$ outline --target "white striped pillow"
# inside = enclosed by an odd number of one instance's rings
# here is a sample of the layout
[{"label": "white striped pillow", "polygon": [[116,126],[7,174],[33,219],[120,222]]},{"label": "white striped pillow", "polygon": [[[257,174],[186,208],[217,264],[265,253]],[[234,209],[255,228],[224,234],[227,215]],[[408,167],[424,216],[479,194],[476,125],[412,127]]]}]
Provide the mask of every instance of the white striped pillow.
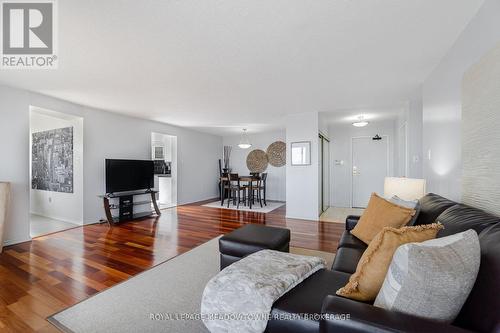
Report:
[{"label": "white striped pillow", "polygon": [[420,243],[410,243],[400,246],[395,253],[381,289],[373,305],[383,308],[433,320],[450,323],[455,319],[474,285],[480,263],[480,248],[477,233],[471,229],[464,232],[441,238],[434,239]]}]

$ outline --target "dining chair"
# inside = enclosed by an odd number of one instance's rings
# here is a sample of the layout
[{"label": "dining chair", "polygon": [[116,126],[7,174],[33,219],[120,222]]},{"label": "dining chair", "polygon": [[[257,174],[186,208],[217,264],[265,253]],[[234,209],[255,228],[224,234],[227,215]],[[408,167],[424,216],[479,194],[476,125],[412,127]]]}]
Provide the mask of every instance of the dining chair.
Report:
[{"label": "dining chair", "polygon": [[[236,173],[230,173],[228,179],[229,192],[228,203],[227,207],[229,208],[229,205],[232,198],[233,202],[237,200],[237,209],[239,209],[239,205],[242,201],[246,204],[246,188],[245,186],[241,186],[240,182],[240,178],[238,174]],[[242,199],[241,192],[243,192],[243,200]]]},{"label": "dining chair", "polygon": [[[248,196],[248,200],[252,200],[252,203],[255,203],[255,199],[256,197],[259,202],[260,206],[263,207],[262,202],[261,189],[262,185],[262,181],[261,177],[257,176],[256,175],[253,181],[254,182],[256,182],[256,185],[252,185],[251,192],[253,193],[249,193]],[[249,190],[250,192],[250,187]]]},{"label": "dining chair", "polygon": [[224,204],[224,201],[228,194],[230,188],[229,183],[229,173],[221,173],[220,186],[219,185],[220,191],[220,196],[221,206],[225,205]]},{"label": "dining chair", "polygon": [[261,179],[261,184],[259,188],[260,192],[261,190],[263,195],[262,194],[264,205],[268,206],[267,205],[266,197],[267,185],[267,178],[268,174],[266,173],[262,173],[260,177]]}]

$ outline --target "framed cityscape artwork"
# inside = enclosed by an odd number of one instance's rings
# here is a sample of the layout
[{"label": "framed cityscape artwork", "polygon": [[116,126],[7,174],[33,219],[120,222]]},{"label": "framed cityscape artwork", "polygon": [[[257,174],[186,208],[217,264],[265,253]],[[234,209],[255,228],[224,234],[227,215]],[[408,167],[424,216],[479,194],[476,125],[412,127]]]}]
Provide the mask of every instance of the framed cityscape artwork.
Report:
[{"label": "framed cityscape artwork", "polygon": [[32,189],[56,192],[73,193],[73,127],[55,129],[34,133],[32,133],[32,175],[31,179]]}]

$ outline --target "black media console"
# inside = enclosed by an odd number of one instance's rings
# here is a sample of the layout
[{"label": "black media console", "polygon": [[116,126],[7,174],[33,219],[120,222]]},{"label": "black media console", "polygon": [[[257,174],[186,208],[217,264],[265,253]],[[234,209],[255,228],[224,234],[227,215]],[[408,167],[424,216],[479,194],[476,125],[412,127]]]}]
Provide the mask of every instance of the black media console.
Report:
[{"label": "black media console", "polygon": [[[161,215],[159,208],[156,201],[156,195],[159,191],[147,190],[149,191],[131,192],[126,192],[115,194],[107,194],[98,196],[103,199],[103,203],[107,221],[111,225],[115,223],[133,220],[154,215],[154,214]],[[145,205],[151,206],[152,203],[154,210],[149,210],[138,212],[134,212],[134,207]],[[140,195],[150,195],[150,200],[134,201],[134,197],[139,196]],[[111,202],[112,199],[118,199],[112,203]]]}]

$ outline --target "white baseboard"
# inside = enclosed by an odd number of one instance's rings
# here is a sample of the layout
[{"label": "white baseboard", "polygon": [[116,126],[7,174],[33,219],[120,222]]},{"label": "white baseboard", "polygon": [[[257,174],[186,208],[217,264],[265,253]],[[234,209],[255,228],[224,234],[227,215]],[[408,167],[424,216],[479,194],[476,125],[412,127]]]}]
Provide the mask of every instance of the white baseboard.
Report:
[{"label": "white baseboard", "polygon": [[173,207],[179,206],[186,205],[187,205],[200,202],[211,200],[218,200],[220,196],[216,195],[208,198],[197,200],[186,202],[178,202],[176,206]]},{"label": "white baseboard", "polygon": [[11,240],[5,240],[3,243],[3,247],[13,245],[26,242],[31,241],[31,238],[25,238],[27,239]]},{"label": "white baseboard", "polygon": [[83,223],[82,221],[78,221],[70,219],[63,218],[55,215],[52,216],[48,215],[41,214],[41,213],[32,212],[29,214],[44,217],[49,219],[58,220],[58,221],[70,223],[75,225],[78,226],[82,225]]},{"label": "white baseboard", "polygon": [[314,218],[306,216],[295,216],[285,215],[285,218],[294,219],[304,220],[311,221],[319,221],[319,217]]}]

